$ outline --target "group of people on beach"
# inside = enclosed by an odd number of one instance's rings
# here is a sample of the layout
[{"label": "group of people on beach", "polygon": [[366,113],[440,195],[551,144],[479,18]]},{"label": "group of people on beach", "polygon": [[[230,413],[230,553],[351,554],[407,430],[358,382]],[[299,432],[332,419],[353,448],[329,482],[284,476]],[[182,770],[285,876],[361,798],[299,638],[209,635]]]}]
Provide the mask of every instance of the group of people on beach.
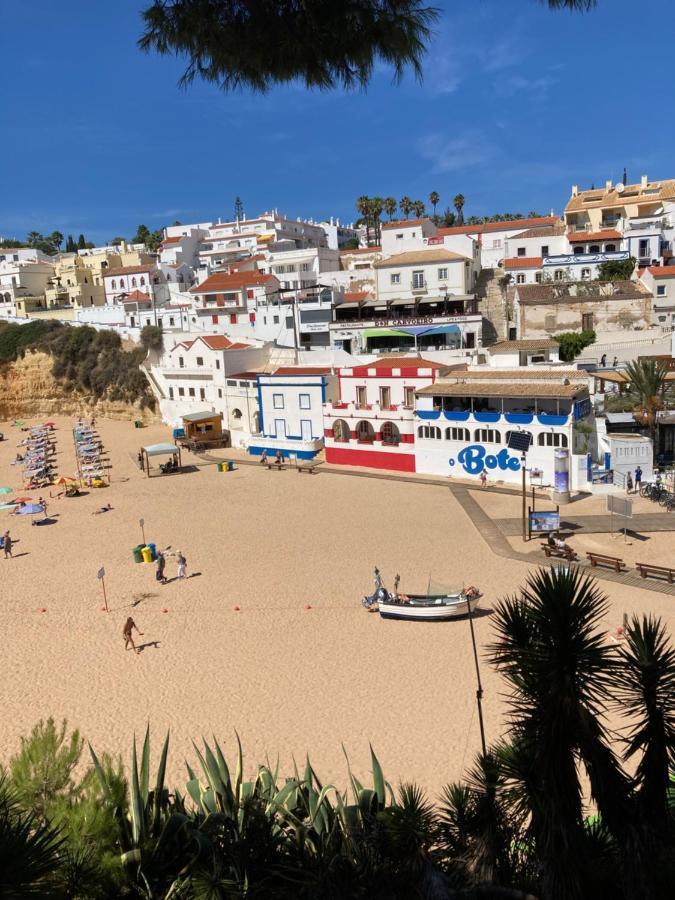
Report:
[{"label": "group of people on beach", "polygon": [[635,477],[633,481],[633,477],[629,471],[626,476],[626,487],[627,493],[639,493],[641,487],[642,477],[642,468],[638,465],[635,470]]},{"label": "group of people on beach", "polygon": [[[159,551],[157,555],[156,564],[156,579],[159,583],[164,584],[169,583],[165,573],[166,565],[166,551]],[[184,580],[187,576],[187,563],[184,554],[180,550],[176,552],[177,573],[175,578]]]}]

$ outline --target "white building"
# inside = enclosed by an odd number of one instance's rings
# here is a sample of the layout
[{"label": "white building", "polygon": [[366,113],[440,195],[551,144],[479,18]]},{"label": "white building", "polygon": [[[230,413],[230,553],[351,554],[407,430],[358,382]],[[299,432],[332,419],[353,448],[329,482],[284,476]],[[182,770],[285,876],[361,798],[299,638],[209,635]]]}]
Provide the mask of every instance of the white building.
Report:
[{"label": "white building", "polygon": [[347,226],[341,225],[339,219],[334,220],[332,216],[329,221],[323,221],[319,224],[326,234],[327,247],[334,250],[339,250],[344,248],[346,243],[351,240],[359,241],[359,231],[351,225]]},{"label": "white building", "polygon": [[34,263],[53,264],[55,260],[55,256],[51,256],[36,248],[30,247],[26,247],[6,248],[0,247],[0,263]]},{"label": "white building", "polygon": [[17,313],[17,303],[25,302],[27,298],[37,298],[40,305],[46,305],[44,298],[47,286],[53,277],[55,269],[53,265],[48,263],[20,260],[16,261],[0,261],[0,313],[14,317]]},{"label": "white building", "polygon": [[654,323],[667,327],[675,326],[675,265],[650,267],[641,271],[639,281],[651,292],[653,299]]},{"label": "white building", "polygon": [[487,362],[490,367],[501,369],[535,366],[548,366],[559,363],[559,343],[553,339],[545,338],[527,340],[506,340],[495,343],[486,350]]},{"label": "white building", "polygon": [[277,368],[272,374],[258,374],[257,381],[260,409],[260,419],[261,433],[252,437],[249,446],[249,453],[259,455],[266,449],[271,456],[279,449],[285,457],[292,455],[299,459],[313,458],[323,448],[324,438],[323,404],[337,397],[337,376],[327,367],[284,366]]},{"label": "white building", "polygon": [[295,290],[309,288],[323,282],[322,273],[338,269],[340,257],[339,251],[321,247],[311,247],[297,248],[291,242],[277,242],[271,245],[264,261],[257,264],[261,272],[276,275],[282,288]]},{"label": "white building", "polygon": [[[556,216],[531,217],[501,222],[493,222],[475,225],[463,225],[439,228],[435,235],[445,239],[463,237],[473,239],[479,245],[479,268],[493,269],[500,267],[502,260],[508,256],[507,242],[512,240],[514,236],[526,230],[547,228],[554,229],[560,225],[560,219]],[[451,245],[449,249],[457,249]]]}]

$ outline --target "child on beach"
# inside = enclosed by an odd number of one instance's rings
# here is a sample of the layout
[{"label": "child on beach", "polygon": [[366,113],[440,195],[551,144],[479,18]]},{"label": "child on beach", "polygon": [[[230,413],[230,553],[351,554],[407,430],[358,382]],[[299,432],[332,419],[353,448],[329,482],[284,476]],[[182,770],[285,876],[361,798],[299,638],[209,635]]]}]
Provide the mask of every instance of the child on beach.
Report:
[{"label": "child on beach", "polygon": [[125,652],[129,647],[129,643],[136,654],[140,652],[135,646],[132,634],[134,628],[139,635],[143,636],[143,633],[139,630],[132,617],[128,617],[123,629],[123,635],[125,642]]},{"label": "child on beach", "polygon": [[180,580],[186,578],[186,559],[182,553],[182,551],[178,551],[177,556],[177,576]]},{"label": "child on beach", "polygon": [[3,538],[3,544],[4,554],[5,558],[12,558],[12,539],[10,535],[9,531],[5,531]]}]

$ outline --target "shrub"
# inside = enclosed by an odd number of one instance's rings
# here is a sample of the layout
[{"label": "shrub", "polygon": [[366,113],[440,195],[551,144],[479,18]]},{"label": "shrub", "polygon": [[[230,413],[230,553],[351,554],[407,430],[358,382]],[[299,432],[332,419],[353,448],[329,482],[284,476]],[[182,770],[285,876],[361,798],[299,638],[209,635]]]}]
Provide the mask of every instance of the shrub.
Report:
[{"label": "shrub", "polygon": [[553,337],[559,343],[560,347],[559,351],[560,359],[564,361],[572,361],[587,346],[595,342],[596,336],[594,329],[580,332],[566,332]]}]

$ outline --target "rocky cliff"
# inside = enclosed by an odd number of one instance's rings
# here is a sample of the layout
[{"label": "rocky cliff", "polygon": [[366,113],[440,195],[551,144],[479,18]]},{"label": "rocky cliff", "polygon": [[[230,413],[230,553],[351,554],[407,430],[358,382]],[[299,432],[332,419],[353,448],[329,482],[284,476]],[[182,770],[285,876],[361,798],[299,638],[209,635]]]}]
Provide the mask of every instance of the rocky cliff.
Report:
[{"label": "rocky cliff", "polygon": [[138,405],[102,400],[76,392],[67,391],[52,375],[52,358],[45,353],[28,351],[23,358],[0,367],[0,421],[37,416],[74,415],[90,416],[94,413],[99,416],[122,420],[142,419],[147,422],[159,421],[159,417],[149,409],[141,410]]}]

